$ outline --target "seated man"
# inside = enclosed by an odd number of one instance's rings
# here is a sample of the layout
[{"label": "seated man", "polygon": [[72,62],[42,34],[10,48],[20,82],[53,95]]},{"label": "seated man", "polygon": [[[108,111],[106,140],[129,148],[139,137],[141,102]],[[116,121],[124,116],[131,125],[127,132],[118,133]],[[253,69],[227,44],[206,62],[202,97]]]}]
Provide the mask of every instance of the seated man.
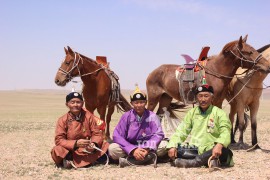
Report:
[{"label": "seated man", "polygon": [[[190,167],[194,167],[207,166],[209,161],[209,166],[214,166],[215,167],[219,165],[219,161],[223,165],[233,165],[232,156],[232,151],[227,148],[230,142],[231,123],[226,114],[223,110],[217,107],[212,105],[213,95],[214,91],[212,87],[206,84],[201,86],[196,89],[196,96],[199,106],[189,110],[182,123],[178,127],[176,131],[172,136],[167,146],[168,152],[168,156],[173,160],[173,165],[186,168]],[[191,149],[186,148],[183,143],[190,134],[189,146]],[[195,152],[195,155],[190,154],[190,152]]]},{"label": "seated man", "polygon": [[158,116],[154,113],[146,109],[145,108],[147,102],[145,94],[140,91],[138,86],[135,91],[131,97],[131,102],[133,109],[125,113],[121,118],[113,133],[113,139],[114,143],[109,146],[109,154],[113,160],[119,160],[120,167],[124,167],[128,165],[134,165],[149,164],[153,162],[156,164],[156,156],[155,152],[159,144],[164,136]]},{"label": "seated man", "polygon": [[70,111],[58,119],[56,126],[55,137],[55,144],[56,146],[52,149],[51,154],[53,160],[58,167],[71,168],[84,167],[92,164],[98,161],[104,160],[109,144],[106,142],[104,142],[103,135],[104,122],[82,107],[84,103],[83,98],[80,94],[76,92],[72,92],[66,96],[66,105]]}]

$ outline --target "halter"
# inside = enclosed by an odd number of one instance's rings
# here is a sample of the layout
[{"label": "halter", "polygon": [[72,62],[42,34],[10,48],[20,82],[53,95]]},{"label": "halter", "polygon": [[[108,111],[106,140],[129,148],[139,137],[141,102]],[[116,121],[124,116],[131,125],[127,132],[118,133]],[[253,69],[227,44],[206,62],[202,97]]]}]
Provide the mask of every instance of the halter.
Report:
[{"label": "halter", "polygon": [[[241,57],[237,55],[231,50],[229,51],[238,59],[240,59],[242,69],[243,67],[243,61],[250,63],[254,64],[253,65],[251,69],[250,67],[246,72],[248,72],[252,69],[253,69],[255,65],[259,62],[260,59],[261,61],[262,55],[260,52],[259,54],[255,59],[254,61],[250,60],[248,60],[248,57],[247,59],[243,53],[242,53],[238,47],[236,47],[237,50],[242,57]],[[228,76],[220,74],[206,67],[201,66],[203,65],[198,64],[202,69],[206,69],[207,71],[207,73],[219,78],[226,78],[231,79],[235,76]]]},{"label": "halter", "polygon": [[261,61],[262,55],[260,52],[259,54],[255,59],[254,61],[250,60],[248,60],[240,50],[237,46],[236,48],[237,50],[242,57],[241,57],[237,55],[231,50],[230,51],[236,58],[240,59],[242,69],[243,67],[243,61],[250,63],[254,64],[253,65],[252,68],[249,69],[253,69],[253,68],[259,61],[260,59]]},{"label": "halter", "polygon": [[104,69],[104,67],[102,67],[98,69],[93,71],[93,72],[82,74],[81,73],[78,64],[79,66],[80,60],[83,65],[83,60],[79,54],[75,52],[74,54],[75,54],[74,60],[72,68],[68,71],[65,70],[60,67],[59,70],[62,74],[66,75],[69,82],[73,77],[72,75],[71,77],[71,74],[76,67],[78,70],[79,76],[82,77],[84,76],[93,74],[97,72],[102,69]]}]

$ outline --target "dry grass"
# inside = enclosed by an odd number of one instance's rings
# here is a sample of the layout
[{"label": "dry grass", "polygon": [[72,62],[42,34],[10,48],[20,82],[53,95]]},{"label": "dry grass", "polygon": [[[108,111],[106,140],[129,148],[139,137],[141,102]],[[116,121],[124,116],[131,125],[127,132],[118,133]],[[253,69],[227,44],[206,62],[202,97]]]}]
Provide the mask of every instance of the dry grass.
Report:
[{"label": "dry grass", "polygon": [[[243,150],[233,150],[234,154],[235,166],[221,171],[210,172],[205,168],[179,169],[172,167],[168,164],[160,164],[155,170],[152,166],[142,167],[130,167],[121,169],[115,165],[111,165],[107,167],[99,166],[78,170],[64,170],[55,168],[50,156],[50,151],[54,144],[54,133],[55,123],[58,117],[65,113],[67,110],[64,104],[64,99],[66,92],[58,91],[0,91],[0,151],[2,154],[0,157],[0,179],[121,179],[140,179],[144,178],[151,179],[215,179],[219,178],[224,179],[270,179],[270,157],[269,153],[260,151],[252,152],[247,152]],[[258,138],[260,146],[264,149],[270,150],[269,136],[270,132],[270,114],[268,106],[270,100],[264,100],[261,104],[258,120]],[[251,144],[250,135],[250,125],[245,133],[244,139],[246,143]],[[116,125],[121,114],[115,112],[112,122],[112,129]],[[184,113],[179,114],[182,118]]]}]

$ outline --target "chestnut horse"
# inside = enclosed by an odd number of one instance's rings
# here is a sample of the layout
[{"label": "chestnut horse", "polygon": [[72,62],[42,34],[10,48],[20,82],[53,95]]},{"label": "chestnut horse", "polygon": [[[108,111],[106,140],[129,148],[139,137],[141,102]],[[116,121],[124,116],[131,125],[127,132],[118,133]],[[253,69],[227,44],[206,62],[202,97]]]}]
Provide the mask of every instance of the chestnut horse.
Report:
[{"label": "chestnut horse", "polygon": [[[221,52],[218,55],[207,58],[206,66],[203,67],[205,71],[207,83],[214,87],[214,97],[213,104],[221,108],[224,99],[226,94],[226,89],[228,85],[232,79],[238,67],[242,67],[250,69],[260,69],[264,71],[269,71],[270,67],[269,62],[260,55],[253,47],[246,43],[247,37],[243,38],[242,39],[242,35],[239,40],[233,41],[225,45]],[[181,98],[179,91],[179,83],[175,75],[176,70],[180,65],[164,64],[166,65],[162,65],[150,73],[147,79],[146,83],[148,95],[148,109],[153,111],[157,104],[159,103],[159,107],[157,113],[160,114],[164,113],[162,109],[165,106],[171,113],[171,102],[173,98],[179,101],[184,101]],[[189,90],[189,87],[184,87],[184,91]]]},{"label": "chestnut horse", "polygon": [[[111,84],[111,80],[108,75],[105,71],[106,68],[95,61],[74,51],[68,46],[68,49],[64,48],[66,56],[59,69],[57,72],[55,79],[55,83],[59,86],[65,86],[73,77],[80,76],[84,84],[82,92],[85,100],[85,105],[86,109],[93,113],[96,109],[100,116],[100,119],[105,120],[106,115],[106,139],[110,140],[109,126],[114,109],[117,102],[110,102],[111,91],[112,89]],[[120,92],[120,102],[119,104],[124,111],[127,111],[131,109],[131,106]],[[108,110],[107,115],[105,114]]]},{"label": "chestnut horse", "polygon": [[[260,148],[257,143],[257,113],[259,108],[260,102],[260,98],[262,93],[263,87],[263,81],[269,73],[262,71],[256,71],[252,72],[246,73],[240,76],[235,76],[231,82],[230,82],[226,98],[230,103],[230,112],[229,117],[233,125],[234,123],[234,117],[237,112],[237,119],[235,128],[234,133],[232,127],[231,136],[231,142],[235,144],[234,136],[238,127],[240,132],[239,136],[239,140],[237,144],[242,150],[244,147],[243,137],[243,133],[247,126],[247,121],[245,121],[248,116],[245,112],[245,109],[249,109],[250,111],[251,128],[252,130],[251,132],[253,149],[257,149]],[[268,44],[268,49],[261,48],[257,51],[265,50],[261,54],[270,62],[270,48]],[[241,74],[247,70],[240,68],[237,70],[237,74]]]}]

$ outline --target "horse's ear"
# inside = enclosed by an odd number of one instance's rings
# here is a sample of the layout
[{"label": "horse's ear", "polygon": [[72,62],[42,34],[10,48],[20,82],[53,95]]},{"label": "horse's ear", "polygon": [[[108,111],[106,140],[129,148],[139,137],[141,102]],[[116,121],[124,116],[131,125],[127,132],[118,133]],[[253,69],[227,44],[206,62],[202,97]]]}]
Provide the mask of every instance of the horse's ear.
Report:
[{"label": "horse's ear", "polygon": [[66,55],[68,54],[68,50],[64,47],[64,48]]},{"label": "horse's ear", "polygon": [[238,42],[238,46],[241,50],[243,47],[243,41],[242,36],[241,36]]},{"label": "horse's ear", "polygon": [[243,39],[243,42],[247,43],[246,42],[248,37],[248,33]]},{"label": "horse's ear", "polygon": [[74,54],[73,50],[68,46],[67,45],[68,49],[68,52],[72,54]]}]

